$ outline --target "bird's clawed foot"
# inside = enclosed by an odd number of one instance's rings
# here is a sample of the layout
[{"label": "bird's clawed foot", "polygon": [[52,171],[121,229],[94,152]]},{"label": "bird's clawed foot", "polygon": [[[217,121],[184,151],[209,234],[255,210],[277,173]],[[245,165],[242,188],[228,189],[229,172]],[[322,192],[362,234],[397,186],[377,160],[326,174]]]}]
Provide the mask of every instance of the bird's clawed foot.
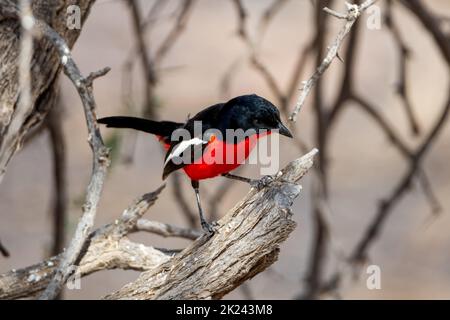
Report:
[{"label": "bird's clawed foot", "polygon": [[219,224],[215,221],[211,223],[209,223],[205,220],[202,220],[201,223],[202,228],[206,234],[211,236],[215,234],[216,233],[219,226]]},{"label": "bird's clawed foot", "polygon": [[250,181],[250,184],[252,188],[256,188],[258,191],[269,185],[274,179],[273,177],[269,175],[265,175],[259,179],[255,179]]}]

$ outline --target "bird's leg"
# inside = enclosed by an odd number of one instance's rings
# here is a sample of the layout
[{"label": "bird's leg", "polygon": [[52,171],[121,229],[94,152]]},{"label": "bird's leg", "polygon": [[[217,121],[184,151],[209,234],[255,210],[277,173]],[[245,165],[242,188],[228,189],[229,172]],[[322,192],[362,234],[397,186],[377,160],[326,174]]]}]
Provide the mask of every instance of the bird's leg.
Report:
[{"label": "bird's leg", "polygon": [[221,175],[227,178],[243,182],[250,184],[252,183],[252,179],[228,173],[225,173]]},{"label": "bird's leg", "polygon": [[223,176],[232,179],[248,183],[252,187],[256,188],[257,190],[261,190],[272,182],[274,178],[270,175],[266,175],[259,179],[252,179],[235,175],[229,173],[225,173],[221,175]]},{"label": "bird's leg", "polygon": [[204,217],[203,212],[201,205],[199,191],[199,182],[196,180],[192,180],[191,182],[194,189],[196,195],[196,199],[198,207],[200,220],[202,228],[205,232],[211,235],[216,231],[215,229],[215,225],[213,222],[212,224],[208,223]]}]

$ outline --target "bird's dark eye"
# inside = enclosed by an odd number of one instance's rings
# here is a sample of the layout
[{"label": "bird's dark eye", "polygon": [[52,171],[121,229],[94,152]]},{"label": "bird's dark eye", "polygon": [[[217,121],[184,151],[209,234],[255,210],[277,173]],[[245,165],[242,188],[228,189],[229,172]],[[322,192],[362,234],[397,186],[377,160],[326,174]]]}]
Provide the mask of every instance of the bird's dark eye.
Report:
[{"label": "bird's dark eye", "polygon": [[261,124],[261,121],[258,119],[254,119],[253,122],[254,125],[257,126]]}]

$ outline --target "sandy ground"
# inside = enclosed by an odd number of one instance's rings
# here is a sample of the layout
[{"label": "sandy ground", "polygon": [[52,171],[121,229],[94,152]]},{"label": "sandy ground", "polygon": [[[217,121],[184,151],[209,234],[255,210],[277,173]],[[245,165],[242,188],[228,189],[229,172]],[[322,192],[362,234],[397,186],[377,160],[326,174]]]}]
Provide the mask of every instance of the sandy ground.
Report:
[{"label": "sandy ground", "polygon": [[[384,298],[431,298],[450,299],[450,235],[449,231],[450,187],[450,128],[445,129],[426,158],[425,166],[443,208],[442,215],[429,225],[430,210],[420,189],[416,186],[398,205],[383,230],[380,239],[370,251],[372,262],[382,269],[382,290],[367,290],[364,277],[343,292],[343,298],[379,299]],[[341,247],[348,253],[375,212],[378,200],[389,193],[407,168],[400,156],[374,124],[356,109],[349,106],[340,119],[331,142],[331,203],[333,232]],[[235,14],[229,1],[201,0],[196,6],[185,33],[164,61],[164,69],[156,92],[162,106],[158,111],[161,118],[183,120],[203,107],[227,98],[221,95],[219,88],[221,78],[233,61],[245,54],[245,48],[235,35]],[[0,189],[0,237],[13,255],[8,259],[0,258],[0,272],[32,264],[45,257],[50,241],[51,159],[47,134],[43,134],[13,158]],[[94,7],[73,53],[82,71],[86,73],[107,66],[113,67],[111,73],[95,82],[95,92],[100,116],[124,114],[125,109],[121,102],[121,81],[122,65],[133,43],[127,10],[121,1],[98,1]],[[384,27],[380,30],[363,29],[357,65],[357,89],[376,105],[411,145],[417,145],[420,140],[409,135],[400,101],[394,93],[397,57],[391,38]],[[279,261],[269,270],[248,282],[255,298],[290,299],[301,290],[312,236],[309,206],[310,183],[307,177],[304,181],[304,193],[295,203],[293,208],[298,227],[282,247]],[[428,128],[435,120],[447,93],[448,71],[442,68],[442,59],[430,39],[408,14],[400,13],[396,15],[403,33],[414,52],[411,67],[410,95],[423,128]],[[133,164],[127,166],[116,161],[107,179],[96,223],[100,225],[111,221],[138,196],[160,186],[162,158],[159,143],[144,134],[139,134]],[[296,0],[289,3],[275,20],[264,41],[263,58],[283,86],[287,83],[299,47],[309,41],[311,13],[309,1]],[[62,79],[65,114],[64,119],[65,138],[68,146],[68,174],[70,201],[69,236],[73,231],[80,213],[80,203],[90,174],[91,156],[86,140],[86,131],[80,101],[67,79]],[[74,299],[95,299],[136,278],[138,273],[130,271],[104,271],[82,279],[82,290],[66,291],[66,297]],[[244,65],[236,72],[229,96],[253,92],[273,99],[264,81],[248,66]],[[169,185],[147,216],[152,219],[182,225],[186,222],[173,202]],[[178,249],[186,244],[185,240],[163,239],[149,234],[140,234],[132,237],[147,244]],[[310,142],[313,117],[308,103],[299,118],[299,134]],[[236,184],[221,206],[223,214],[248,190],[245,185]],[[299,155],[287,139],[281,139],[281,166]],[[252,17],[257,16],[270,1],[246,0]],[[443,0],[426,1],[435,10],[450,13],[450,2]],[[167,30],[169,17],[151,35],[157,44]],[[327,75],[332,81],[343,66],[337,62],[332,65]],[[329,100],[340,84],[329,81],[325,99]],[[143,93],[138,79],[134,95],[137,104]],[[258,168],[251,167],[244,169],[247,176],[257,176]],[[187,194],[194,209],[194,195],[184,179]],[[242,298],[241,290],[236,290],[226,298]],[[217,185],[218,181],[207,181],[208,189]],[[105,137],[112,135],[112,130],[103,130]],[[249,27],[254,27],[257,20],[252,18]],[[135,79],[141,78],[137,69]],[[143,7],[148,9],[150,0]]]}]

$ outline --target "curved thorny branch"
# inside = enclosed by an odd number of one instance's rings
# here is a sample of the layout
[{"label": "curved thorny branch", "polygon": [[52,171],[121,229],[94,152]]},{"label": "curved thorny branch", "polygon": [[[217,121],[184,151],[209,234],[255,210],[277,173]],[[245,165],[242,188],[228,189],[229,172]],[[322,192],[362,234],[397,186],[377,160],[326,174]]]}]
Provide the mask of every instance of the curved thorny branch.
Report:
[{"label": "curved thorny branch", "polygon": [[[348,4],[346,13],[342,14],[325,7],[333,5],[334,1],[318,1],[315,5],[315,35],[299,52],[298,58],[291,74],[288,89],[285,94],[277,78],[271,74],[269,66],[263,62],[258,41],[250,38],[246,25],[248,15],[242,2],[238,0],[233,0],[238,18],[238,35],[247,45],[250,63],[265,81],[271,92],[276,98],[284,114],[294,120],[304,104],[308,95],[315,89],[316,93],[312,106],[317,118],[315,130],[316,142],[321,151],[318,169],[319,184],[317,192],[313,192],[314,218],[316,225],[312,253],[306,279],[307,286],[301,298],[313,298],[324,292],[335,291],[341,286],[337,275],[354,274],[355,270],[343,269],[326,281],[321,279],[321,271],[326,260],[326,247],[332,230],[328,218],[329,207],[326,203],[327,184],[328,142],[339,115],[349,104],[356,107],[374,121],[381,131],[406,160],[410,170],[400,180],[392,193],[383,200],[375,217],[361,237],[350,256],[350,266],[358,267],[367,257],[367,252],[381,230],[384,222],[392,211],[395,205],[408,190],[413,180],[417,178],[434,212],[438,212],[441,207],[434,193],[422,165],[424,155],[445,124],[448,101],[444,105],[441,114],[431,129],[426,130],[420,127],[408,94],[407,61],[411,56],[411,48],[407,47],[401,35],[401,31],[393,17],[393,1],[387,1],[386,14],[386,25],[391,33],[399,51],[399,77],[397,91],[402,99],[411,130],[416,135],[426,131],[432,132],[423,139],[421,146],[415,150],[409,148],[390,121],[381,114],[378,107],[374,105],[354,88],[354,72],[358,47],[359,15],[376,1],[357,2],[353,5]],[[423,25],[430,33],[448,65],[450,65],[449,42],[439,22],[438,16],[431,13],[420,0],[406,1],[401,2]],[[322,76],[328,67],[336,57],[343,61],[344,67],[340,82],[340,88],[333,103],[327,109],[322,100],[324,82]],[[295,109],[291,115],[286,114],[287,108],[295,93],[309,56],[316,54],[317,68],[312,76],[301,84],[301,90]],[[344,25],[330,46],[325,47],[325,40],[327,17],[324,12],[331,16],[345,20]],[[348,38],[342,60],[339,53],[347,34]],[[229,87],[231,71],[224,78],[224,88]],[[295,144],[301,149],[305,149],[305,143],[295,138]],[[275,0],[273,4],[284,5],[285,1]],[[265,19],[273,19],[274,15],[263,15]],[[260,33],[266,32],[265,28]],[[237,68],[235,63],[232,68]]]}]

